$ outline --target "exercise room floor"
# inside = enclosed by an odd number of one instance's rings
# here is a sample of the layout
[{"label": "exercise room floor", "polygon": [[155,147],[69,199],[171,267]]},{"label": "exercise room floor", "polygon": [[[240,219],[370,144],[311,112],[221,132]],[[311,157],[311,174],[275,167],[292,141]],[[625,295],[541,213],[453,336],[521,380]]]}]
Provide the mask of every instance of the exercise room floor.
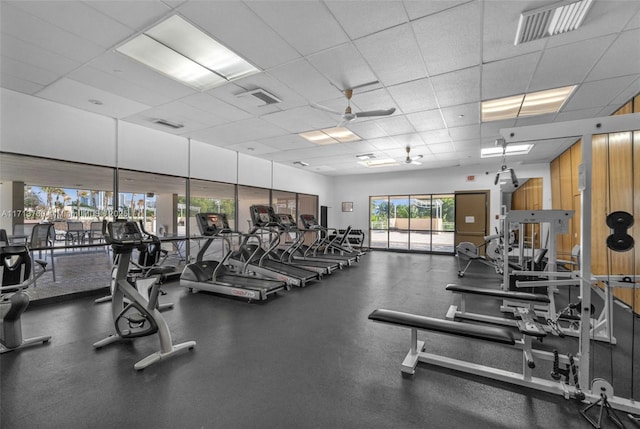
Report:
[{"label": "exercise room floor", "polygon": [[[376,308],[394,309],[441,318],[459,297],[444,290],[445,284],[454,282],[495,288],[501,280],[491,269],[477,265],[462,279],[456,278],[457,266],[453,256],[370,252],[356,266],[343,270],[305,288],[285,292],[263,303],[251,303],[204,293],[191,294],[176,282],[165,284],[162,302],[174,302],[175,308],[163,313],[170,327],[174,343],[196,339],[196,349],[138,372],[133,369],[134,363],[158,349],[156,335],[114,344],[97,351],[91,345],[111,333],[110,304],[93,304],[93,297],[30,307],[23,316],[24,337],[52,334],[51,343],[1,355],[1,428],[395,428],[590,428],[578,411],[586,406],[557,396],[419,364],[414,377],[402,377],[399,366],[409,348],[409,330],[372,322],[366,316]],[[517,371],[521,365],[521,352],[504,346],[431,333],[419,333],[435,352]],[[603,363],[606,372],[611,367],[627,396],[632,382],[640,392],[639,367],[631,381],[631,359],[627,356],[627,365]],[[554,343],[563,352],[577,350],[577,339],[565,338]],[[597,353],[602,359],[624,350],[602,345]],[[634,317],[616,305],[616,314],[630,325]],[[541,362],[538,376],[547,377],[551,368]],[[619,414],[627,427],[634,427],[623,412]],[[628,349],[632,338],[618,339]],[[614,427],[608,420],[603,427]]]}]

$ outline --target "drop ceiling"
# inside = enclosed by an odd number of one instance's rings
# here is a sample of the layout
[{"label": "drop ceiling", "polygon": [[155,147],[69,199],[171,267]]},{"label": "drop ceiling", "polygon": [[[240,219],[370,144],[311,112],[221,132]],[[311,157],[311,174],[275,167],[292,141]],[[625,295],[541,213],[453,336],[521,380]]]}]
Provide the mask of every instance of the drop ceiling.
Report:
[{"label": "drop ceiling", "polygon": [[[518,20],[521,12],[554,2],[529,1],[304,1],[1,1],[1,87],[279,163],[331,176],[497,163],[495,159],[480,159],[480,149],[494,145],[500,128],[610,115],[640,91],[640,1],[595,1],[581,27],[572,32],[514,46]],[[201,93],[119,54],[114,49],[159,22],[177,13],[260,69],[256,74]],[[486,123],[480,121],[480,101],[569,85],[579,85],[559,113]],[[341,90],[356,87],[351,103],[354,112],[395,108],[392,116],[354,119],[346,126],[361,137],[361,141],[319,146],[305,140],[297,133],[334,127],[341,117],[312,107],[314,103],[342,112],[347,104]],[[536,144],[529,154],[511,158],[517,163],[548,162],[574,142],[570,139]],[[404,159],[409,145],[413,156],[422,155],[422,163],[371,169],[358,164],[357,154],[372,153],[378,158]],[[261,88],[282,101],[264,106],[256,97],[238,96]],[[159,119],[184,126],[175,130],[155,122]],[[304,168],[294,161],[310,164]]]}]

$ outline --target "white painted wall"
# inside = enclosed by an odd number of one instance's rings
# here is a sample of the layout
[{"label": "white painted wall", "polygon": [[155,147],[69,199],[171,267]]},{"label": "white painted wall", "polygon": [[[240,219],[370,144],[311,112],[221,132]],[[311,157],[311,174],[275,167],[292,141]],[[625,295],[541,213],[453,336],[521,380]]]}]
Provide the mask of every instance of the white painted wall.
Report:
[{"label": "white painted wall", "polygon": [[324,176],[311,172],[281,164],[274,163],[273,168],[273,189],[293,192],[319,195],[319,205],[326,205],[330,202],[333,189],[334,180],[330,177]]},{"label": "white painted wall", "polygon": [[[452,193],[456,191],[477,190],[490,190],[491,196],[490,211],[492,220],[491,229],[498,225],[494,217],[500,213],[500,197],[499,186],[494,185],[495,169],[488,170],[486,165],[477,165],[451,168],[410,171],[395,173],[372,174],[335,177],[333,185],[333,195],[328,211],[328,220],[329,226],[339,227],[349,225],[356,229],[368,230],[369,212],[369,196],[445,193]],[[518,177],[526,178],[543,177],[543,208],[551,208],[550,164],[533,164],[514,167]],[[353,202],[353,212],[341,212],[341,202]],[[475,182],[467,182],[468,175],[475,175]]]},{"label": "white painted wall", "polygon": [[[321,205],[328,204],[333,181],[327,177],[282,165],[197,141],[92,113],[13,91],[1,89],[1,104],[0,151],[115,167],[252,186],[319,195]],[[2,208],[11,206],[3,204]]]},{"label": "white painted wall", "polygon": [[238,176],[238,153],[192,139],[190,143],[190,174],[192,178],[230,183],[236,183]]},{"label": "white painted wall", "polygon": [[135,170],[168,174],[178,176],[188,176],[189,159],[188,142],[186,138],[122,121],[118,121],[117,126],[117,167]]},{"label": "white painted wall", "polygon": [[34,155],[51,158],[111,166],[116,166],[115,141],[116,143],[115,120],[110,118],[5,89],[0,90],[1,105],[0,150],[20,154]]}]

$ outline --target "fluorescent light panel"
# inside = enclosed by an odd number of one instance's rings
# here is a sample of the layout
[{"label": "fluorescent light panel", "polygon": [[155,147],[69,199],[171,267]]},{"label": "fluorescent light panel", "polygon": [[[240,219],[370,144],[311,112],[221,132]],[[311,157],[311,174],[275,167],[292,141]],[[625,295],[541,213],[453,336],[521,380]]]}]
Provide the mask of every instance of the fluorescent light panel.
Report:
[{"label": "fluorescent light panel", "polygon": [[[515,155],[527,154],[533,148],[533,144],[516,144],[512,145],[507,145],[505,152],[506,156]],[[490,147],[488,148],[481,148],[481,158],[498,157],[502,156],[503,152],[503,147]]]},{"label": "fluorescent light panel", "polygon": [[134,59],[166,75],[190,86],[200,91],[204,91],[233,80],[253,74],[258,73],[258,69],[218,42],[177,15],[174,15],[119,47],[117,51]]},{"label": "fluorescent light panel", "polygon": [[551,113],[558,112],[577,86],[569,86],[498,99],[484,101],[481,103],[482,121],[485,122]]},{"label": "fluorescent light panel", "polygon": [[571,2],[561,2],[524,12],[520,16],[514,44],[516,45],[576,30],[582,23],[594,0],[579,0]]},{"label": "fluorescent light panel", "polygon": [[378,159],[363,161],[359,161],[358,163],[367,167],[375,168],[376,167],[381,167],[390,166],[401,165],[394,159],[389,159],[391,158],[387,159]]},{"label": "fluorescent light panel", "polygon": [[345,127],[334,127],[336,128],[331,128],[301,133],[298,135],[315,144],[322,145],[352,142],[361,140],[361,138]]}]

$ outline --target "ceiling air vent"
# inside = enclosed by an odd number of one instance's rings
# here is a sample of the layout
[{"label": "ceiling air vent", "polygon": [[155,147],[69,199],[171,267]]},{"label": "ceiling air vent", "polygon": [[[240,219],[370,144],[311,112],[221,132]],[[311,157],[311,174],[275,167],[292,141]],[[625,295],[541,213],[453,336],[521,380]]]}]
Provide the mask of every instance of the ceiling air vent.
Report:
[{"label": "ceiling air vent", "polygon": [[[256,105],[260,106],[274,104],[279,103],[282,101],[272,94],[263,89],[259,88],[254,90],[249,91],[238,94],[237,97],[249,97],[249,99],[255,101],[260,101]],[[256,97],[254,99],[250,97]]]},{"label": "ceiling air vent", "polygon": [[173,128],[174,129],[179,129],[184,127],[184,125],[178,123],[174,123],[167,120],[161,119],[157,119],[153,120],[153,123]]},{"label": "ceiling air vent", "polygon": [[565,1],[521,13],[519,21],[514,45],[516,45],[576,30],[582,23],[594,0],[580,0],[578,1]]}]

